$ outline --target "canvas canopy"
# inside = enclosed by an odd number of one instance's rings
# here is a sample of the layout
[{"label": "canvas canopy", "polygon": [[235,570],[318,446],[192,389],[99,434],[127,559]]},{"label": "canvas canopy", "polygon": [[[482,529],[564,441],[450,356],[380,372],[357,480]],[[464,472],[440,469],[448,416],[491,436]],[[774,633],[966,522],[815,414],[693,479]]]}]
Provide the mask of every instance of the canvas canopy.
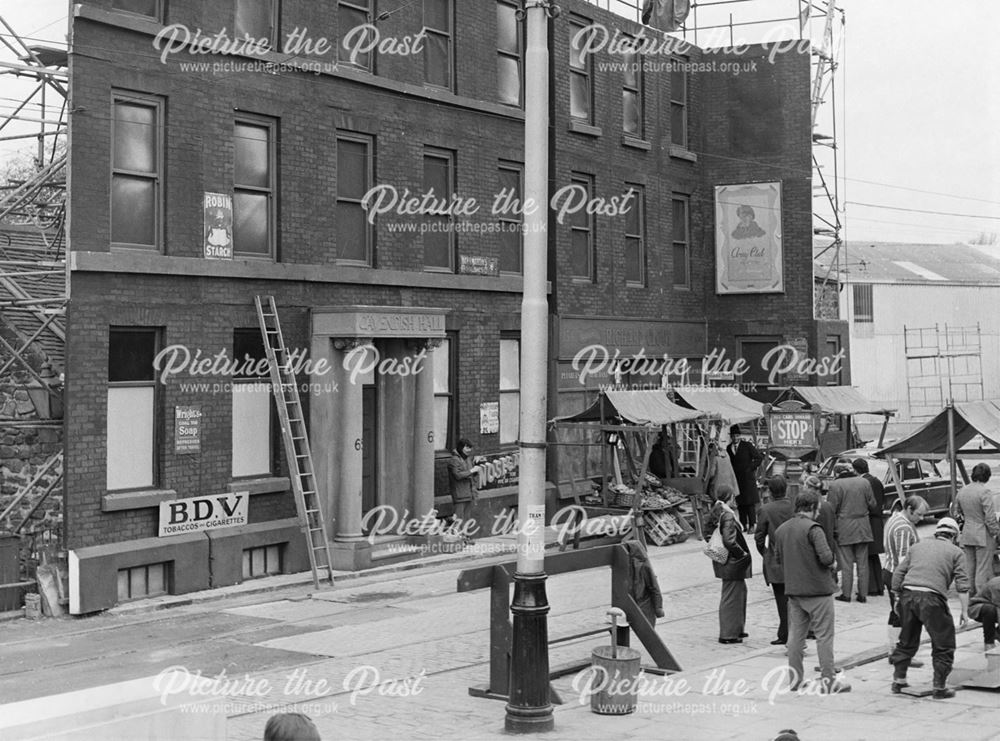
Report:
[{"label": "canvas canopy", "polygon": [[879,404],[868,399],[852,386],[794,386],[789,390],[811,406],[818,405],[822,411],[845,415],[866,414],[873,414],[884,415],[893,413],[897,410],[885,408]]},{"label": "canvas canopy", "polygon": [[[992,451],[965,450],[971,456],[980,455],[984,452],[996,452],[1000,447],[1000,401],[986,400],[955,403],[953,407],[954,447],[958,452],[977,435],[981,435],[992,447]],[[881,449],[879,455],[889,455],[899,458],[909,457],[918,458],[939,458],[945,456],[949,449],[948,441],[949,433],[948,417],[950,409],[946,407],[936,416],[908,436]]]},{"label": "canvas canopy", "polygon": [[692,420],[703,416],[702,412],[682,407],[671,402],[665,390],[608,390],[601,393],[597,401],[584,411],[572,416],[557,418],[552,422],[598,422],[602,420],[609,422],[616,417],[620,417],[634,424],[659,426]]},{"label": "canvas canopy", "polygon": [[678,397],[691,407],[708,415],[716,416],[731,424],[739,424],[763,417],[763,405],[745,396],[732,388],[705,388],[703,389],[694,389],[674,390]]}]

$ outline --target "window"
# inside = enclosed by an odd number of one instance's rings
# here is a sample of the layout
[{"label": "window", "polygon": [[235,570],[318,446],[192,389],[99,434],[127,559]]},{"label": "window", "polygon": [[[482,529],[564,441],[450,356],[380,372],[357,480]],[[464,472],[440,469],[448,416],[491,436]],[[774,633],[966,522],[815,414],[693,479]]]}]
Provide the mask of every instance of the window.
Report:
[{"label": "window", "polygon": [[909,460],[902,463],[902,480],[919,480],[921,477],[921,470],[920,461],[916,460]]},{"label": "window", "polygon": [[[841,351],[841,340],[839,336],[833,335],[828,335],[826,339],[826,359],[831,360],[839,355]],[[838,361],[836,373],[831,373],[823,377],[819,377],[828,385],[841,385],[842,367],[842,362]]]},{"label": "window", "polygon": [[156,329],[112,328],[109,332],[107,420],[107,471],[106,484],[109,491],[135,489],[154,486],[156,477],[154,458],[157,425],[155,373],[153,363],[158,347],[158,338]]},{"label": "window", "polygon": [[520,274],[522,270],[523,241],[522,188],[523,165],[511,163],[501,163],[499,170],[499,188],[504,197],[498,212],[500,248],[499,253],[499,268],[501,272]]},{"label": "window", "polygon": [[236,9],[234,27],[234,35],[237,40],[249,38],[258,42],[262,40],[266,41],[268,46],[273,46],[278,32],[278,22],[279,0],[236,0]]},{"label": "window", "polygon": [[923,478],[942,478],[941,474],[938,470],[935,463],[929,460],[920,459],[920,465]]},{"label": "window", "polygon": [[[571,234],[571,248],[570,253],[571,267],[570,274],[573,279],[580,279],[590,281],[594,280],[594,216],[587,213],[587,209],[582,208],[569,215]],[[588,203],[593,193],[593,177],[576,173],[571,176],[571,184],[584,189],[586,194],[583,200]]]},{"label": "window", "polygon": [[738,380],[746,384],[756,384],[762,388],[770,387],[770,370],[764,360],[768,353],[780,344],[781,340],[777,338],[757,338],[753,339],[739,340],[739,346],[740,358],[744,360],[747,369]]},{"label": "window", "polygon": [[424,60],[425,81],[429,84],[448,89],[453,89],[453,15],[452,0],[423,0],[424,29],[426,33]]},{"label": "window", "polygon": [[[425,269],[454,272],[455,264],[455,235],[452,227],[453,217],[449,215],[425,215],[424,219],[427,229],[423,236],[424,256]],[[435,201],[450,203],[453,194],[455,178],[454,169],[454,153],[446,150],[436,150],[426,149],[424,157],[424,171],[423,178],[424,194],[430,194]]]},{"label": "window", "polygon": [[[644,139],[644,83],[642,67],[642,56],[634,51],[623,54],[622,61],[625,66],[623,80],[623,132],[628,135],[640,139]],[[628,39],[629,42],[634,43],[634,39]]]},{"label": "window", "polygon": [[627,284],[635,286],[643,286],[645,282],[645,191],[641,185],[627,185],[633,192],[630,210],[624,215],[625,225],[625,278]]},{"label": "window", "polygon": [[873,284],[852,284],[854,309],[853,310],[854,323],[873,323]]},{"label": "window", "polygon": [[455,372],[453,352],[454,345],[451,338],[442,340],[442,344],[431,352],[434,377],[434,441],[436,450],[451,450],[452,425],[453,418],[455,379]]},{"label": "window", "polygon": [[[338,54],[339,61],[373,72],[373,54],[369,51],[362,53],[360,49],[370,47],[375,40],[374,31],[370,29],[363,32],[354,30],[371,23],[373,15],[372,0],[338,0],[337,18],[339,31]],[[349,46],[345,48],[343,41],[350,33]]]},{"label": "window", "polygon": [[500,339],[499,425],[499,440],[500,444],[515,443],[519,440],[520,355],[519,350],[519,339]]},{"label": "window", "polygon": [[234,134],[235,144],[234,181],[234,252],[249,256],[274,257],[274,202],[275,182],[274,123],[259,119],[236,121]]},{"label": "window", "polygon": [[506,0],[497,0],[497,37],[498,59],[497,76],[498,96],[501,103],[518,107],[522,106],[523,86],[523,41],[522,24],[517,18],[520,2],[511,3]]},{"label": "window", "polygon": [[576,19],[570,21],[570,114],[572,118],[591,122],[593,117],[592,110],[592,94],[593,60],[591,55],[587,53],[585,45],[586,34],[581,32],[589,23]]},{"label": "window", "polygon": [[687,198],[675,196],[672,200],[672,229],[673,261],[674,265],[673,282],[674,287],[689,288],[690,282],[689,202]]},{"label": "window", "polygon": [[118,601],[120,602],[168,594],[168,574],[169,564],[165,562],[123,569],[118,571]]},{"label": "window", "polygon": [[113,147],[111,214],[111,243],[124,246],[156,249],[160,246],[162,185],[161,179],[162,163],[162,104],[154,99],[116,95],[114,101],[114,116],[112,128]]},{"label": "window", "polygon": [[337,136],[336,248],[338,260],[372,266],[373,262],[374,229],[362,204],[365,195],[372,186],[373,176],[372,138],[355,134],[342,134]]},{"label": "window", "polygon": [[135,14],[159,19],[161,15],[160,0],[113,0],[112,7],[117,10],[121,10]]},{"label": "window", "polygon": [[236,363],[232,386],[232,423],[231,430],[232,458],[231,473],[234,478],[272,474],[272,449],[273,430],[270,380],[262,334],[259,329],[235,329],[233,333],[233,358]]},{"label": "window", "polygon": [[270,546],[257,547],[243,550],[243,579],[249,579],[283,573],[282,566],[282,545],[272,545]]},{"label": "window", "polygon": [[674,59],[670,79],[671,140],[672,144],[685,148],[688,147],[687,91],[687,73],[681,66],[687,64],[687,60],[681,59]]}]

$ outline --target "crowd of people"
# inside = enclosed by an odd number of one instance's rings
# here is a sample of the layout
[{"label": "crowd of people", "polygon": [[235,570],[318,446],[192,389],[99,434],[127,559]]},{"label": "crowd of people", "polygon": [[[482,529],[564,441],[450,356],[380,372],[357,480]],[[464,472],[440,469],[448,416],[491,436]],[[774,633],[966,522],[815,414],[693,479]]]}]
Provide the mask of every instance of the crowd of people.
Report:
[{"label": "crowd of people", "polygon": [[[970,482],[958,492],[950,516],[939,519],[932,537],[920,540],[915,526],[929,514],[929,504],[920,496],[910,496],[883,522],[883,484],[870,474],[865,459],[838,463],[827,488],[818,476],[805,474],[793,502],[788,500],[785,477],[775,475],[765,482],[770,501],[760,506],[741,497],[741,490],[726,483],[714,487],[714,504],[703,534],[708,541],[718,528],[729,557],[725,564],[713,560],[713,570],[723,584],[719,608],[720,644],[741,643],[746,636],[746,580],[752,576],[752,562],[744,531],[752,531],[755,546],[762,559],[763,577],[773,593],[778,619],[774,645],[786,645],[793,690],[803,682],[803,655],[807,638],[815,638],[820,668],[820,691],[828,693],[850,692],[851,686],[836,674],[834,663],[835,602],[867,602],[868,597],[889,595],[887,634],[893,693],[905,691],[909,667],[921,665],[915,658],[924,629],[932,644],[933,698],[946,699],[956,694],[946,683],[954,662],[956,625],[947,601],[950,589],[956,590],[960,604],[959,628],[972,619],[981,623],[985,651],[995,648],[1000,626],[1000,577],[993,574],[1000,545],[1000,515],[986,486],[991,474],[987,464],[975,465]],[[735,437],[727,452],[753,461],[752,452],[739,447],[750,444]]]}]

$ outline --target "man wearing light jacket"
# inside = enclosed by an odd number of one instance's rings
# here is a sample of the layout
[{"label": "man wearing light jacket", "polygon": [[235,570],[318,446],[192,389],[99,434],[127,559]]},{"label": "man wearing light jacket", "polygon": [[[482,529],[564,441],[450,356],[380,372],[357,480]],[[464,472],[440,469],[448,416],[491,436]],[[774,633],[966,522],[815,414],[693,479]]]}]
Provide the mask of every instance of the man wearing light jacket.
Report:
[{"label": "man wearing light jacket", "polygon": [[986,463],[978,463],[973,468],[971,475],[972,482],[963,487],[956,496],[955,511],[964,522],[959,542],[965,556],[966,568],[970,581],[970,594],[975,595],[993,576],[993,559],[997,541],[1000,537],[1000,527],[994,507],[992,495],[985,485],[991,477],[991,470]]}]

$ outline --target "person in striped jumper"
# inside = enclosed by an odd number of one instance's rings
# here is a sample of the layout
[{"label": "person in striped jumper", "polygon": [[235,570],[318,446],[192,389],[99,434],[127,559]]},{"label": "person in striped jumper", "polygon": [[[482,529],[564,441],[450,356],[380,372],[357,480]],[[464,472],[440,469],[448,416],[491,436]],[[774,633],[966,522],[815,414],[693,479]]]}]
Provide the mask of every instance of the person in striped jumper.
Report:
[{"label": "person in striped jumper", "polygon": [[[884,547],[883,560],[883,580],[886,585],[891,584],[892,574],[906,556],[911,546],[919,540],[915,526],[926,516],[929,509],[927,501],[919,496],[908,496],[905,501],[902,510],[894,512],[884,527],[883,542]],[[895,647],[899,638],[901,627],[900,619],[895,609],[896,596],[890,589],[890,610],[888,620],[888,646],[890,653]],[[922,662],[912,662],[911,665],[920,666]]]}]

